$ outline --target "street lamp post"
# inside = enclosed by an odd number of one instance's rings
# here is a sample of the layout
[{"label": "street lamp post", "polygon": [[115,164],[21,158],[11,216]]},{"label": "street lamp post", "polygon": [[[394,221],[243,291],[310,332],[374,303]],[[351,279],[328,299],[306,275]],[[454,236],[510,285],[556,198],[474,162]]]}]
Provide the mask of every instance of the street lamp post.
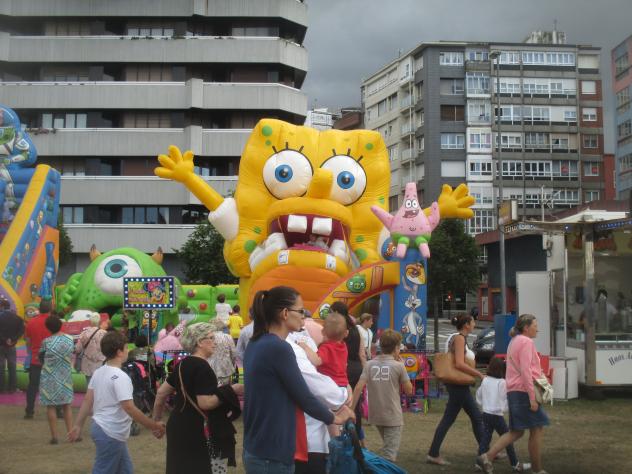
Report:
[{"label": "street lamp post", "polygon": [[498,202],[496,203],[497,215],[497,222],[499,233],[500,260],[501,294],[501,304],[502,314],[507,314],[506,293],[505,247],[505,238],[503,226],[500,224],[499,211],[504,199],[503,186],[502,153],[501,118],[500,89],[499,67],[500,63],[500,51],[494,50],[489,55],[491,64],[496,63],[496,101],[497,109],[496,114],[497,136],[497,158],[499,174],[499,182],[498,186],[499,194]]}]

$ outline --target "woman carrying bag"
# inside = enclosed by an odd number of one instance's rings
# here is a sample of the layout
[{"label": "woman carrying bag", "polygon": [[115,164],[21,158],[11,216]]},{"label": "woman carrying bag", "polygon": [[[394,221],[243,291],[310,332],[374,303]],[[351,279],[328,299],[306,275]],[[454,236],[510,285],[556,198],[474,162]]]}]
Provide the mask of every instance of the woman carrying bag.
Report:
[{"label": "woman carrying bag", "polygon": [[528,314],[520,315],[510,333],[512,339],[507,350],[507,367],[506,374],[507,394],[509,410],[509,431],[499,438],[488,451],[478,457],[477,464],[486,473],[493,473],[493,467],[490,461],[502,450],[507,446],[522,437],[526,429],[530,431],[528,447],[533,472],[537,474],[547,474],[542,468],[541,453],[543,434],[543,428],[549,424],[549,420],[541,405],[537,400],[535,382],[544,377],[541,370],[540,360],[533,340],[539,331],[535,316]]},{"label": "woman carrying bag", "polygon": [[[483,374],[474,368],[474,354],[467,345],[467,337],[474,330],[475,321],[470,315],[460,314],[452,319],[452,324],[456,326],[458,333],[454,334],[450,340],[448,349],[453,358],[454,369],[460,376],[453,379],[456,383],[443,380],[449,395],[444,414],[435,432],[431,446],[426,459],[429,464],[447,465],[451,464],[440,456],[440,447],[448,431],[456,419],[461,409],[465,410],[471,421],[473,432],[479,446],[479,455],[484,428],[482,416],[470,391],[471,385],[474,381],[474,377],[483,378]],[[469,365],[465,359],[470,359]]]}]

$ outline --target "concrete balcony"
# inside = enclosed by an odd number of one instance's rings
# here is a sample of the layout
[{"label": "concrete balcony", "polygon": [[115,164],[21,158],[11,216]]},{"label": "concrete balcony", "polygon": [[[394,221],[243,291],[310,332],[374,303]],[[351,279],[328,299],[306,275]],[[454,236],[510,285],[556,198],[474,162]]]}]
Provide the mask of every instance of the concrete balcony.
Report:
[{"label": "concrete balcony", "polygon": [[132,2],[125,0],[76,0],[54,1],[28,0],[3,0],[0,4],[0,14],[17,17],[24,16],[63,17],[158,17],[179,18],[197,15],[202,16],[272,18],[284,18],[307,27],[308,21],[306,4],[293,0],[259,0],[255,2],[246,0],[191,0],[136,0]]},{"label": "concrete balcony", "polygon": [[193,79],[185,82],[0,82],[0,102],[17,109],[64,110],[77,110],[88,109],[109,110],[134,109],[185,110],[190,108],[207,109],[280,110],[303,116],[307,114],[307,98],[300,90],[280,84],[272,83],[205,83],[198,79]]},{"label": "concrete balcony", "polygon": [[160,37],[100,36],[12,36],[7,33],[0,33],[0,60],[15,63],[172,63],[191,63],[202,64],[233,63],[238,59],[240,63],[266,64],[282,64],[295,69],[307,72],[307,52],[302,46],[279,38],[271,37]]},{"label": "concrete balcony", "polygon": [[121,247],[134,247],[144,252],[153,253],[159,246],[167,253],[171,253],[173,248],[181,248],[195,228],[195,225],[187,225],[181,224],[175,225],[127,224],[63,224],[73,244],[73,254],[88,253],[93,243],[101,252]]},{"label": "concrete balcony", "polygon": [[[60,200],[61,205],[117,205],[160,206],[201,204],[199,200],[180,183],[151,176],[63,176]],[[221,195],[226,197],[231,195],[237,185],[237,177],[204,177],[205,181],[216,191]]]},{"label": "concrete balcony", "polygon": [[31,137],[40,156],[59,156],[63,157],[76,156],[151,156],[165,153],[172,144],[183,150],[192,150],[196,155],[209,156],[240,156],[251,130],[245,129],[224,129],[204,130],[196,125],[181,129],[145,129],[141,128],[127,129],[117,128],[44,130],[48,133],[31,133]]}]

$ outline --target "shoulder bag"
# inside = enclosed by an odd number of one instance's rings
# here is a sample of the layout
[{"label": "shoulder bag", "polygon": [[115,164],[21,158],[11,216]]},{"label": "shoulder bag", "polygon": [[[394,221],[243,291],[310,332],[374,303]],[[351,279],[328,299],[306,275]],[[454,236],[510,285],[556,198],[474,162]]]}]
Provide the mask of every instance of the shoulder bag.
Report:
[{"label": "shoulder bag", "polygon": [[81,372],[81,367],[83,356],[84,358],[84,353],[93,338],[100,329],[97,327],[96,329],[90,337],[85,345],[83,345],[82,350],[76,355],[75,360],[74,367],[77,372]]},{"label": "shoulder bag", "polygon": [[[540,373],[539,377],[533,378],[534,395],[537,403],[541,405],[544,404],[553,404],[553,400],[554,390],[552,386],[544,374]],[[520,368],[512,358],[508,357],[514,368],[521,374]]]},{"label": "shoulder bag", "polygon": [[[437,353],[434,355],[433,366],[433,370],[436,377],[444,383],[459,385],[471,385],[475,383],[475,378],[471,375],[464,372],[456,368],[455,361],[455,357],[453,349],[453,341],[448,352]],[[465,363],[474,368],[476,362],[465,357]]]},{"label": "shoulder bag", "polygon": [[[210,469],[210,474],[227,474],[227,459],[221,459],[216,450],[212,439],[210,427],[208,420],[208,416],[206,414],[189,395],[186,390],[183,381],[181,372],[182,362],[178,366],[178,373],[180,381],[180,388],[182,393],[185,398],[186,402],[190,403],[193,408],[197,411],[204,420],[203,429],[209,459]],[[181,411],[183,411],[185,405],[183,405]]]}]

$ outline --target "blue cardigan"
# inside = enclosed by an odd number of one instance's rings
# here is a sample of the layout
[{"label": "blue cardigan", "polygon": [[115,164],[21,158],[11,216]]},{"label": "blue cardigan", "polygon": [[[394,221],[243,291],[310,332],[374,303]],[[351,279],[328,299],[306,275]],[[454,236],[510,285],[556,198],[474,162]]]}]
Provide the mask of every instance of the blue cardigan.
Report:
[{"label": "blue cardigan", "polygon": [[331,424],[334,418],[333,414],[311,394],[299,370],[294,352],[290,345],[274,334],[264,334],[256,340],[249,343],[246,350],[244,362],[245,395],[244,412],[244,449],[251,455],[288,464],[293,463],[296,446],[296,419],[295,410],[297,406],[310,416],[327,424]]}]

